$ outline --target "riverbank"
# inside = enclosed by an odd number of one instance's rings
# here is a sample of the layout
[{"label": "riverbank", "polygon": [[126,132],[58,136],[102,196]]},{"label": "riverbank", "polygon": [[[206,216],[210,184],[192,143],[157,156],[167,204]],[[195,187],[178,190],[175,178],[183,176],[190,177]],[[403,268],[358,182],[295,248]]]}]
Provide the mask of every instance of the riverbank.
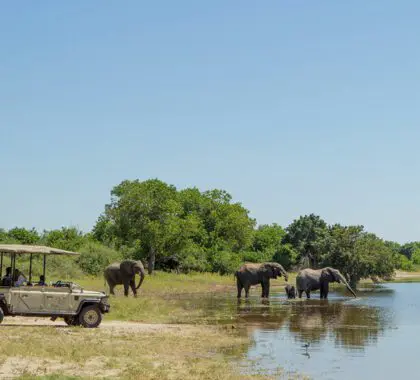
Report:
[{"label": "riverbank", "polygon": [[247,337],[237,331],[211,326],[146,324],[123,322],[105,322],[97,329],[70,328],[61,322],[52,322],[47,319],[25,318],[6,318],[2,327],[2,344],[0,348],[0,378],[43,379],[76,379],[84,378],[141,379],[151,380],[164,379],[268,379],[273,378],[261,375],[250,376],[244,375],[239,360],[242,354],[247,350],[249,343]]},{"label": "riverbank", "polygon": [[[151,276],[147,276],[137,298],[123,296],[121,286],[117,288],[117,295],[110,297],[111,313],[106,315],[100,328],[91,330],[66,326],[62,321],[52,322],[44,318],[6,318],[2,324],[2,344],[0,348],[0,378],[45,379],[108,378],[141,379],[264,379],[279,378],[281,367],[276,375],[268,376],[251,368],[253,363],[244,363],[244,357],[254,343],[251,337],[252,331],[259,323],[277,325],[285,316],[279,310],[278,301],[262,305],[259,298],[260,288],[253,287],[251,304],[245,307],[243,302],[238,304],[236,300],[236,288],[233,276],[221,276],[213,274],[200,274],[180,275],[158,272]],[[87,289],[105,290],[102,278],[86,278],[77,282]],[[420,278],[420,272],[397,272],[395,282],[412,281]],[[284,279],[272,280],[272,292],[284,292]],[[305,377],[283,374],[281,378],[290,379],[300,379]],[[290,274],[289,283],[295,283],[295,274]],[[265,309],[249,315],[247,309],[255,311]]]},{"label": "riverbank", "polygon": [[[217,297],[221,295],[225,296],[231,300],[233,306],[236,300],[236,284],[233,276],[222,276],[215,274],[207,273],[179,274],[159,272],[155,272],[152,276],[147,276],[139,292],[138,298],[134,298],[130,292],[130,297],[124,297],[122,286],[116,287],[116,296],[111,296],[111,313],[105,317],[109,320],[129,321],[141,323],[170,323],[193,324],[209,324],[213,325],[235,319],[237,312],[235,307],[220,309],[212,307],[212,302],[217,303]],[[102,278],[90,278],[76,281],[87,289],[107,291]],[[420,282],[420,272],[409,272],[397,271],[393,282]],[[282,277],[271,281],[271,292],[277,292],[284,293],[284,287],[286,283]],[[259,295],[261,291],[259,287],[251,287],[250,295]],[[290,273],[288,283],[295,284],[296,273]],[[332,289],[343,286],[339,284],[331,284]],[[372,283],[371,279],[366,279],[361,283]]]}]

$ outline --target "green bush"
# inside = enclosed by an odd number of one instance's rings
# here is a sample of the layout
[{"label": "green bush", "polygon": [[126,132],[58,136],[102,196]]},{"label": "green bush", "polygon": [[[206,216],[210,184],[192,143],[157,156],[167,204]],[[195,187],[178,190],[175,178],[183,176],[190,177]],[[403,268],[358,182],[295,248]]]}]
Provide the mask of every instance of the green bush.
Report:
[{"label": "green bush", "polygon": [[289,270],[296,264],[298,256],[298,253],[294,250],[290,244],[286,244],[281,246],[277,252],[273,255],[273,261],[277,262],[282,265],[285,269],[285,270]]},{"label": "green bush", "polygon": [[268,251],[264,252],[244,251],[246,252],[242,252],[242,261],[245,262],[250,262],[257,263],[271,261],[273,254]]},{"label": "green bush", "polygon": [[239,268],[242,263],[242,255],[235,253],[224,251],[219,251],[214,253],[211,257],[212,268],[211,268],[213,272],[216,272],[222,275],[231,274],[235,272]]},{"label": "green bush", "polygon": [[207,261],[206,254],[203,252],[196,252],[192,253],[188,253],[185,256],[180,258],[181,264],[181,271],[185,273],[194,272],[205,272],[210,270],[210,267]]},{"label": "green bush", "polygon": [[420,264],[420,249],[416,248],[412,254],[412,258],[411,259],[413,263],[413,264],[418,265]]},{"label": "green bush", "polygon": [[414,269],[415,269],[412,261],[411,261],[405,256],[401,254],[397,257],[396,261],[396,265],[395,263],[396,268],[404,271],[414,271]]},{"label": "green bush", "polygon": [[95,242],[89,242],[80,248],[81,255],[78,259],[78,263],[81,269],[86,273],[92,275],[97,275],[101,273],[107,265],[115,261],[119,261],[122,259],[122,255],[118,252],[110,248]]}]

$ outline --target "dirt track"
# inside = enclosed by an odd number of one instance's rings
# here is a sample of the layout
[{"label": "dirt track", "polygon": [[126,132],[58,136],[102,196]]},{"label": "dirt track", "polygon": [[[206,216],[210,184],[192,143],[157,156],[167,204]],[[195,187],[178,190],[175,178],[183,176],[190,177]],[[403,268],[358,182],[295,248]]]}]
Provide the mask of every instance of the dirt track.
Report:
[{"label": "dirt track", "polygon": [[[144,332],[163,332],[161,331],[185,332],[189,330],[195,330],[195,326],[193,325],[160,324],[153,324],[132,322],[120,321],[103,321],[98,328],[101,329],[113,329]],[[56,321],[52,321],[48,318],[14,317],[5,317],[3,322],[0,324],[0,328],[10,326],[27,326],[40,327],[47,326],[64,328],[62,327],[71,328],[61,319],[57,319]]]}]

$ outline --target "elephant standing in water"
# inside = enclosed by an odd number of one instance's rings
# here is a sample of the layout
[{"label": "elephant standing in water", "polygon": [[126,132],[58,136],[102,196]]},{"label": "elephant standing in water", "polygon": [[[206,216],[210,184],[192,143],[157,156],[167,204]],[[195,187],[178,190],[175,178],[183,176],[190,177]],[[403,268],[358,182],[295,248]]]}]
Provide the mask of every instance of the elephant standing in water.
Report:
[{"label": "elephant standing in water", "polygon": [[296,298],[296,294],[295,287],[293,285],[287,284],[285,287],[285,291],[288,299],[294,299]]},{"label": "elephant standing in water", "polygon": [[309,299],[311,291],[320,290],[320,299],[327,299],[328,295],[329,287],[329,282],[334,282],[343,283],[347,288],[353,295],[355,297],[357,297],[355,293],[350,286],[343,275],[336,269],[328,267],[316,270],[312,269],[304,269],[299,272],[296,278],[296,289],[297,289],[299,298],[302,298],[302,294],[304,291]]},{"label": "elephant standing in water", "polygon": [[242,265],[238,271],[234,274],[237,280],[237,289],[238,293],[236,297],[241,298],[242,289],[245,288],[245,297],[248,298],[250,286],[253,285],[261,284],[262,288],[262,298],[269,298],[270,278],[275,279],[279,276],[283,275],[285,280],[288,281],[288,274],[280,264],[271,262],[256,264],[250,263]]},{"label": "elephant standing in water", "polygon": [[[108,284],[110,289],[110,293],[114,295],[114,289],[116,285],[124,284],[124,295],[128,297],[129,285],[132,290],[135,297],[137,296],[137,289],[139,289],[144,279],[145,275],[145,271],[143,266],[142,261],[126,260],[122,262],[110,264],[104,271],[104,277]],[[135,284],[135,274],[139,274],[140,278],[139,282],[136,288]]]}]

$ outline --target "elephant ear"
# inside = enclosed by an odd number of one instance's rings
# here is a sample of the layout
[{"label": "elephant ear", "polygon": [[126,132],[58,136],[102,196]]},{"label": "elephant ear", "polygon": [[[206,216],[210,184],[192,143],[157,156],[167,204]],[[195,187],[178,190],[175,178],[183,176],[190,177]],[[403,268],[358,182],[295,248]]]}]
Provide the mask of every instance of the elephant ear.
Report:
[{"label": "elephant ear", "polygon": [[324,280],[331,281],[335,279],[335,277],[332,272],[330,268],[324,268],[321,272],[321,280],[326,281]]},{"label": "elephant ear", "polygon": [[120,271],[125,274],[128,275],[132,275],[134,274],[133,269],[133,261],[129,260],[127,260],[122,262],[121,261],[120,267]]},{"label": "elephant ear", "polygon": [[324,268],[325,273],[328,277],[330,281],[333,281],[338,283],[342,282],[342,278],[340,275],[339,271],[332,268],[326,267],[328,268]]},{"label": "elephant ear", "polygon": [[273,278],[276,279],[277,277],[277,275],[274,269],[271,264],[265,263],[267,264],[263,264],[263,269],[264,273],[266,273],[269,278]]}]

